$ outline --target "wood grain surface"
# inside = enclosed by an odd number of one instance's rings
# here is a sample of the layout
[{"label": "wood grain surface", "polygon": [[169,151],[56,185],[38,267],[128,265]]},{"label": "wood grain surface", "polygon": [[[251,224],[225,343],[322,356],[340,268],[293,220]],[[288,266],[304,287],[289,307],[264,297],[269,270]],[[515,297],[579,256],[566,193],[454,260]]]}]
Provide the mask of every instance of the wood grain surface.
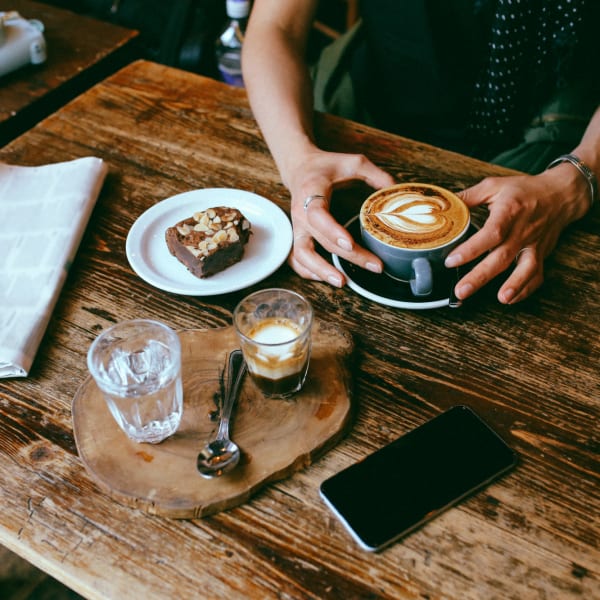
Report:
[{"label": "wood grain surface", "polygon": [[44,63],[37,65],[28,65],[3,76],[0,81],[0,146],[34,124],[85,89],[130,61],[137,51],[134,44],[138,34],[132,30],[88,17],[41,2],[29,0],[11,0],[10,6],[5,6],[2,10],[16,10],[25,19],[36,19],[43,23],[48,56]]},{"label": "wood grain surface", "polygon": [[[410,311],[388,308],[345,290],[298,278],[286,265],[252,289],[211,297],[176,296],[153,288],[136,277],[125,257],[125,238],[135,219],[153,204],[176,193],[203,187],[235,187],[259,193],[289,211],[289,198],[247,104],[245,92],[192,74],[140,61],[110,77],[1,150],[0,159],[15,164],[43,164],[92,154],[105,158],[111,169],[28,379],[0,380],[0,541],[88,598],[357,598],[546,599],[599,598],[600,580],[599,469],[600,244],[598,216],[585,218],[567,231],[546,266],[544,285],[531,299],[513,307],[496,302],[497,281],[457,310]],[[352,335],[355,345],[352,373],[356,413],[349,433],[319,460],[284,480],[267,485],[246,504],[202,519],[167,520],[123,505],[97,486],[78,457],[71,421],[71,401],[86,375],[85,353],[98,333],[116,322],[137,317],[154,317],[177,329],[205,329],[229,326],[234,305],[251,290],[274,286],[289,287],[309,297],[319,318],[335,321]],[[508,441],[521,456],[515,471],[378,555],[362,552],[318,496],[321,481],[459,402],[470,405]],[[456,190],[506,170],[333,117],[317,116],[317,138],[328,148],[365,154],[401,181],[428,181]],[[332,207],[342,220],[355,213],[367,190],[356,186],[336,192]]]},{"label": "wood grain surface", "polygon": [[248,375],[243,381],[232,417],[231,436],[241,450],[240,464],[228,474],[208,480],[197,474],[196,462],[200,449],[215,437],[218,422],[217,415],[222,395],[222,373],[228,354],[240,345],[233,327],[181,331],[184,411],[178,431],[160,444],[140,444],[130,440],[115,422],[98,387],[89,376],[75,395],[72,408],[73,428],[79,455],[93,478],[115,499],[125,504],[163,517],[180,518],[203,517],[238,505],[248,500],[268,483],[288,477],[311,464],[338,441],[351,423],[350,363],[352,348],[351,336],[333,324],[318,320],[313,324],[311,360],[306,382],[302,390],[288,400],[266,399]]}]

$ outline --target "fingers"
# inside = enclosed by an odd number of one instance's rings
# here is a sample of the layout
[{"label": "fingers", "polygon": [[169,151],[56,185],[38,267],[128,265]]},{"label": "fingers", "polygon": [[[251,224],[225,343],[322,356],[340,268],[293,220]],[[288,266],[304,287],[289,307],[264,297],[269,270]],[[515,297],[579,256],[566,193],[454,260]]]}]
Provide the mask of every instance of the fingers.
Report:
[{"label": "fingers", "polygon": [[510,267],[520,247],[520,242],[516,239],[511,241],[511,235],[514,234],[510,224],[511,220],[507,218],[506,211],[500,205],[494,212],[490,214],[484,226],[467,240],[452,251],[445,261],[445,266],[451,268],[467,264],[483,256],[484,258],[464,277],[459,281],[455,289],[455,293],[459,299],[464,300],[473,294],[498,275]]},{"label": "fingers", "polygon": [[542,264],[538,256],[534,247],[529,246],[521,249],[518,253],[516,259],[516,265],[513,271],[501,288],[498,293],[498,299],[501,303],[508,304],[514,304],[524,299],[540,287],[543,282],[543,277]]},{"label": "fingers", "polygon": [[[308,234],[295,235],[293,249],[287,263],[302,277],[318,281],[325,281],[336,287],[342,287],[346,282],[345,277],[330,263],[316,251],[313,238]],[[334,250],[329,250],[339,256],[376,272],[382,272],[381,261],[357,245],[352,252],[341,252]]]},{"label": "fingers", "polygon": [[356,243],[347,230],[343,227],[332,217],[324,200],[316,199],[310,202],[305,212],[305,220],[308,226],[305,230],[299,222],[294,229],[294,247],[289,262],[290,266],[301,276],[315,280],[326,281],[339,288],[345,284],[345,279],[339,271],[319,254],[315,248],[315,239],[328,252],[339,256],[368,270],[378,273],[382,272],[382,263],[379,259]]},{"label": "fingers", "polygon": [[488,217],[482,228],[468,240],[453,250],[446,260],[446,267],[457,267],[479,259],[479,263],[457,283],[455,293],[459,299],[464,300],[503,273],[507,276],[498,293],[498,299],[501,303],[512,304],[523,300],[541,286],[543,279],[543,261],[553,249],[563,227],[553,211],[558,202],[551,203],[536,177],[518,176],[505,178],[488,178],[459,194],[470,207],[486,204],[489,212]]},{"label": "fingers", "polygon": [[543,258],[535,246],[531,245],[525,247],[514,253],[514,258],[507,263],[508,254],[505,246],[501,246],[489,253],[486,257],[458,282],[455,291],[457,297],[461,300],[468,298],[499,274],[507,271],[512,270],[498,292],[498,300],[504,304],[514,304],[526,298],[543,284]]},{"label": "fingers", "polygon": [[371,187],[375,189],[378,189],[394,185],[395,181],[392,176],[375,165],[365,157],[361,155],[356,155],[356,170],[351,179],[361,179]]},{"label": "fingers", "polygon": [[509,243],[512,234],[516,237],[517,232],[513,230],[512,220],[508,216],[507,211],[501,206],[491,212],[484,226],[467,240],[454,249],[445,260],[446,267],[450,268],[466,264],[494,249],[498,250],[495,263],[498,268],[503,269],[507,268],[513,260],[516,253],[521,245],[517,239]]},{"label": "fingers", "polygon": [[322,196],[307,206],[305,202],[304,218],[308,226],[310,232],[325,249],[331,252],[352,252],[355,245],[352,237],[347,230],[343,227],[334,219],[330,213],[328,204]]},{"label": "fingers", "polygon": [[381,260],[371,253],[357,244],[346,228],[339,224],[331,215],[326,205],[311,203],[304,213],[311,233],[324,249],[366,269],[378,273],[382,272],[382,265]]},{"label": "fingers", "polygon": [[334,188],[354,180],[362,180],[374,189],[394,184],[393,178],[361,155],[339,154],[320,151],[311,156],[304,169],[297,169],[299,179],[291,181],[292,201],[291,213],[294,232],[294,246],[288,262],[293,269],[301,276],[315,280],[326,281],[338,287],[345,285],[345,278],[337,269],[320,255],[315,246],[316,243],[326,251],[376,273],[382,272],[382,263],[379,259],[356,243],[348,231],[334,219],[329,210],[330,197]]},{"label": "fingers", "polygon": [[305,235],[295,236],[293,249],[288,260],[289,265],[302,277],[318,281],[326,281],[336,287],[341,287],[345,284],[345,280],[342,274],[338,271],[318,254],[315,249],[313,240],[310,235],[306,234]]}]

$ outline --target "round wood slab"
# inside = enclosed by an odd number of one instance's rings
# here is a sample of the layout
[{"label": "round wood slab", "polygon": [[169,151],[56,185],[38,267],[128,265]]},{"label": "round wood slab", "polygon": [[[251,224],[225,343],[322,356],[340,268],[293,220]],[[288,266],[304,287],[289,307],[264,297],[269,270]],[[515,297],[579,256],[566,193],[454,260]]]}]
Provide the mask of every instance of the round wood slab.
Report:
[{"label": "round wood slab", "polygon": [[186,330],[181,332],[184,409],[179,431],[159,444],[141,444],[131,441],[117,425],[93,379],[89,376],[76,393],[72,405],[73,430],[79,454],[86,468],[97,483],[119,502],[161,516],[177,518],[197,518],[236,506],[248,499],[266,483],[284,478],[307,466],[339,440],[350,424],[351,406],[349,361],[352,349],[351,336],[335,326],[316,320],[313,329],[313,347],[308,376],[304,388],[289,400],[265,399],[249,377],[245,377],[232,417],[231,435],[243,452],[240,464],[228,474],[209,480],[202,478],[196,470],[196,458],[201,447],[215,435],[217,426],[215,418],[221,386],[221,374],[229,352],[239,346],[233,327],[205,330]]}]

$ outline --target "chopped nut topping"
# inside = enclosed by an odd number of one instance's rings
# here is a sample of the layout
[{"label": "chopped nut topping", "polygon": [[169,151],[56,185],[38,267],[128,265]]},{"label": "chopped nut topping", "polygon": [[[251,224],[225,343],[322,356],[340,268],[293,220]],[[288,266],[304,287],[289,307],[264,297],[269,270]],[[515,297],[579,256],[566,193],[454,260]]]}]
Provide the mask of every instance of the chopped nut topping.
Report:
[{"label": "chopped nut topping", "polygon": [[[199,277],[208,277],[240,260],[243,250],[237,247],[240,243],[246,244],[250,235],[251,224],[238,209],[222,206],[217,206],[193,213],[193,216],[176,224],[168,229],[166,233],[167,244],[171,253],[195,275]],[[186,253],[181,252],[181,244],[185,247]]]},{"label": "chopped nut topping", "polygon": [[186,248],[196,257],[198,257],[201,253],[201,251],[200,250],[195,248],[192,246],[187,245]]},{"label": "chopped nut topping", "polygon": [[225,230],[221,229],[221,230],[217,231],[213,237],[214,242],[218,244],[226,240],[227,240],[227,234]]}]

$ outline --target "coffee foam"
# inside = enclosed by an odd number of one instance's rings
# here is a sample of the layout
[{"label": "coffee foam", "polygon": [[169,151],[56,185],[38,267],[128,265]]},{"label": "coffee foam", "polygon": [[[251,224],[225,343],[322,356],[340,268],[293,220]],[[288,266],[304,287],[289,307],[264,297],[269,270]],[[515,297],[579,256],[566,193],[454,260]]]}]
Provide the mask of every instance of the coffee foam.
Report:
[{"label": "coffee foam", "polygon": [[303,330],[294,322],[285,318],[276,317],[264,319],[244,335],[252,341],[244,343],[244,353],[248,367],[251,372],[269,379],[276,380],[298,373],[307,362],[309,349],[309,335],[299,339]]},{"label": "coffee foam", "polygon": [[399,247],[422,249],[432,248],[445,245],[453,240],[463,232],[469,223],[469,210],[462,200],[452,193],[440,187],[426,184],[401,184],[376,191],[363,204],[360,215],[361,225],[369,234],[386,244]]},{"label": "coffee foam", "polygon": [[301,331],[295,324],[290,321],[279,319],[270,319],[263,321],[257,325],[248,333],[248,337],[261,344],[282,344],[291,341],[300,335]]}]

